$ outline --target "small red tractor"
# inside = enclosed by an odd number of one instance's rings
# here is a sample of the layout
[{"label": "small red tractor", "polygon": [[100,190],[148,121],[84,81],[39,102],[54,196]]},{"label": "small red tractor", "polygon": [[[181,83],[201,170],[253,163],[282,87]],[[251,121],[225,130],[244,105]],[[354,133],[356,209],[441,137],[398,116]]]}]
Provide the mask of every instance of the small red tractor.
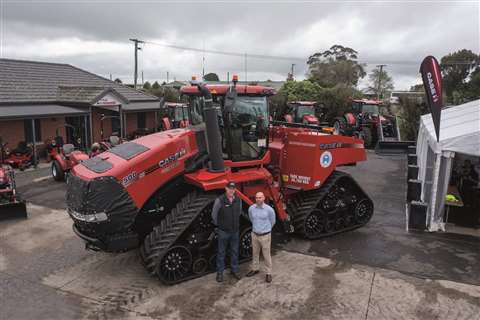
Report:
[{"label": "small red tractor", "polygon": [[[212,204],[230,180],[237,184],[236,194],[243,202],[243,211],[253,204],[256,192],[262,191],[276,211],[279,229],[311,239],[326,237],[358,228],[366,224],[373,215],[373,202],[349,174],[335,170],[340,166],[367,160],[362,139],[327,134],[294,124],[269,122],[267,97],[275,93],[272,88],[253,85],[237,85],[234,77],[233,85],[206,85],[196,82],[181,88],[181,92],[189,101],[189,127],[155,133],[120,145],[74,167],[67,183],[67,211],[73,221],[73,231],[86,242],[87,248],[109,252],[122,252],[140,247],[140,254],[147,271],[168,285],[202,276],[214,270],[217,240],[211,217]],[[239,260],[243,263],[251,258],[251,225],[245,213],[241,218]]]},{"label": "small red tractor", "polygon": [[4,218],[17,217],[27,217],[27,213],[26,206],[25,202],[21,200],[16,190],[15,177],[14,171],[12,167],[4,162],[5,150],[6,143],[3,143],[0,137],[0,219]]},{"label": "small red tractor", "polygon": [[334,127],[334,134],[339,134],[349,136],[356,136],[363,140],[366,148],[374,148],[378,141],[400,141],[396,118],[392,116],[381,115],[379,109],[382,103],[381,101],[373,100],[353,100],[351,110],[340,117],[336,117],[331,125]]},{"label": "small red tractor", "polygon": [[163,106],[163,112],[164,116],[162,119],[162,130],[169,130],[175,128],[185,128],[189,125],[188,116],[188,105],[184,103],[165,102]]},{"label": "small red tractor", "polygon": [[10,151],[6,146],[7,144],[6,142],[3,147],[4,149],[3,154],[4,152],[4,163],[9,165],[14,168],[19,168],[17,169],[23,170],[33,165],[35,161],[34,156],[32,145],[25,142],[26,141],[22,141],[18,143],[16,148]]},{"label": "small red tractor", "polygon": [[[79,150],[75,150],[76,148],[74,144],[67,143],[67,144],[64,143],[63,138],[59,133],[59,128],[57,128],[56,132],[55,145],[53,149],[51,147],[50,156],[53,160],[52,162],[51,169],[52,177],[57,181],[64,181],[69,171],[77,164],[84,160],[88,159],[89,155]],[[71,130],[74,142],[77,142],[76,128],[70,125],[66,124],[62,127],[68,128]]]}]

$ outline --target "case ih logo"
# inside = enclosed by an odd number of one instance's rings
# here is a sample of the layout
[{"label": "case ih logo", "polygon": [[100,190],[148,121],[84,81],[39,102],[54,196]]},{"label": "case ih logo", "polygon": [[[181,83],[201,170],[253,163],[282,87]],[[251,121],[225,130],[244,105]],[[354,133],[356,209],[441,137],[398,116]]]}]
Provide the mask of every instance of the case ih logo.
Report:
[{"label": "case ih logo", "polygon": [[186,152],[185,148],[180,149],[180,150],[166,158],[159,161],[158,164],[159,167],[162,168],[176,161],[181,157],[186,154]]},{"label": "case ih logo", "polygon": [[431,93],[432,98],[434,103],[438,102],[439,97],[438,96],[433,79],[432,73],[430,72],[428,72],[427,75],[429,88]]}]

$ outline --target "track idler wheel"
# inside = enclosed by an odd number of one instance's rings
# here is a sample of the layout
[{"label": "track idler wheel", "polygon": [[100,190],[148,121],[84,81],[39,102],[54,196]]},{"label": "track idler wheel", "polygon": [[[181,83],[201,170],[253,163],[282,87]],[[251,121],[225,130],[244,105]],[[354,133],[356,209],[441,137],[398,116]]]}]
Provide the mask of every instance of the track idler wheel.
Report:
[{"label": "track idler wheel", "polygon": [[190,272],[192,265],[192,257],[191,253],[187,247],[181,246],[175,246],[169,249],[163,256],[158,266],[158,273],[157,273],[161,280],[167,284],[171,283],[175,283],[186,276]]},{"label": "track idler wheel", "polygon": [[240,245],[239,252],[239,257],[240,259],[251,258],[252,254],[252,248],[251,235],[252,229],[253,228],[249,227],[245,229],[244,229],[240,235],[240,241],[239,247]]},{"label": "track idler wheel", "polygon": [[355,215],[355,219],[358,223],[363,224],[367,222],[370,219],[373,214],[373,209],[374,209],[372,201],[368,199],[364,199],[362,200],[356,204],[354,213]]},{"label": "track idler wheel", "polygon": [[305,218],[304,227],[305,232],[305,236],[308,238],[314,237],[318,234],[322,233],[326,227],[325,219],[323,214],[322,212],[318,210],[314,210]]}]

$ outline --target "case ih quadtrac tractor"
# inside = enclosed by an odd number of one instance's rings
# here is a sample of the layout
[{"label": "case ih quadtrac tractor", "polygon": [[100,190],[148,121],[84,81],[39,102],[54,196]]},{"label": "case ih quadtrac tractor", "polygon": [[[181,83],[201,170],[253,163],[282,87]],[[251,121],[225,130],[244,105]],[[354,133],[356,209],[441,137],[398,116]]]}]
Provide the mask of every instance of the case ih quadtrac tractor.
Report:
[{"label": "case ih quadtrac tractor", "polygon": [[385,141],[383,140],[395,141],[399,141],[399,134],[395,117],[393,116],[380,115],[379,108],[381,104],[381,101],[371,100],[352,100],[352,109],[340,117],[335,118],[333,122],[334,134],[339,134],[349,136],[356,136],[364,140],[364,144],[366,148],[374,147],[378,141]]},{"label": "case ih quadtrac tractor", "polygon": [[[204,275],[215,269],[216,237],[211,219],[211,211],[215,198],[223,192],[228,180],[237,183],[237,194],[243,202],[244,212],[253,202],[256,191],[264,192],[269,203],[275,208],[279,223],[287,233],[295,233],[309,239],[316,239],[361,227],[369,221],[373,213],[373,202],[349,175],[335,170],[338,166],[354,164],[367,159],[362,140],[356,138],[323,134],[317,131],[296,126],[268,124],[267,96],[274,93],[273,89],[260,86],[234,85],[207,85],[193,82],[191,86],[182,87],[181,92],[189,97],[189,127],[155,133],[120,145],[74,167],[68,180],[67,195],[68,212],[74,222],[73,231],[86,242],[87,248],[112,252],[124,251],[140,247],[140,254],[147,271],[168,285]],[[240,224],[240,262],[251,258],[250,226],[246,213]]]}]

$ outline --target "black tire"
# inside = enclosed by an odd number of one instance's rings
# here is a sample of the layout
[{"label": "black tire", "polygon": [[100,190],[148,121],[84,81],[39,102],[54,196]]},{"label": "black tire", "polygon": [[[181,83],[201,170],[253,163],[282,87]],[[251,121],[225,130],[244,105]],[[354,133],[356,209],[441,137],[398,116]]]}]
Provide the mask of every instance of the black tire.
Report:
[{"label": "black tire", "polygon": [[57,160],[54,160],[52,163],[51,169],[52,175],[55,181],[59,181],[60,182],[65,180],[65,173]]},{"label": "black tire", "polygon": [[365,148],[369,148],[373,147],[373,135],[371,129],[367,127],[364,127],[361,132],[361,135],[364,141],[364,146]]},{"label": "black tire", "polygon": [[343,117],[336,117],[333,122],[332,126],[334,127],[334,131],[333,134],[336,135],[345,135],[347,124],[346,119]]}]

